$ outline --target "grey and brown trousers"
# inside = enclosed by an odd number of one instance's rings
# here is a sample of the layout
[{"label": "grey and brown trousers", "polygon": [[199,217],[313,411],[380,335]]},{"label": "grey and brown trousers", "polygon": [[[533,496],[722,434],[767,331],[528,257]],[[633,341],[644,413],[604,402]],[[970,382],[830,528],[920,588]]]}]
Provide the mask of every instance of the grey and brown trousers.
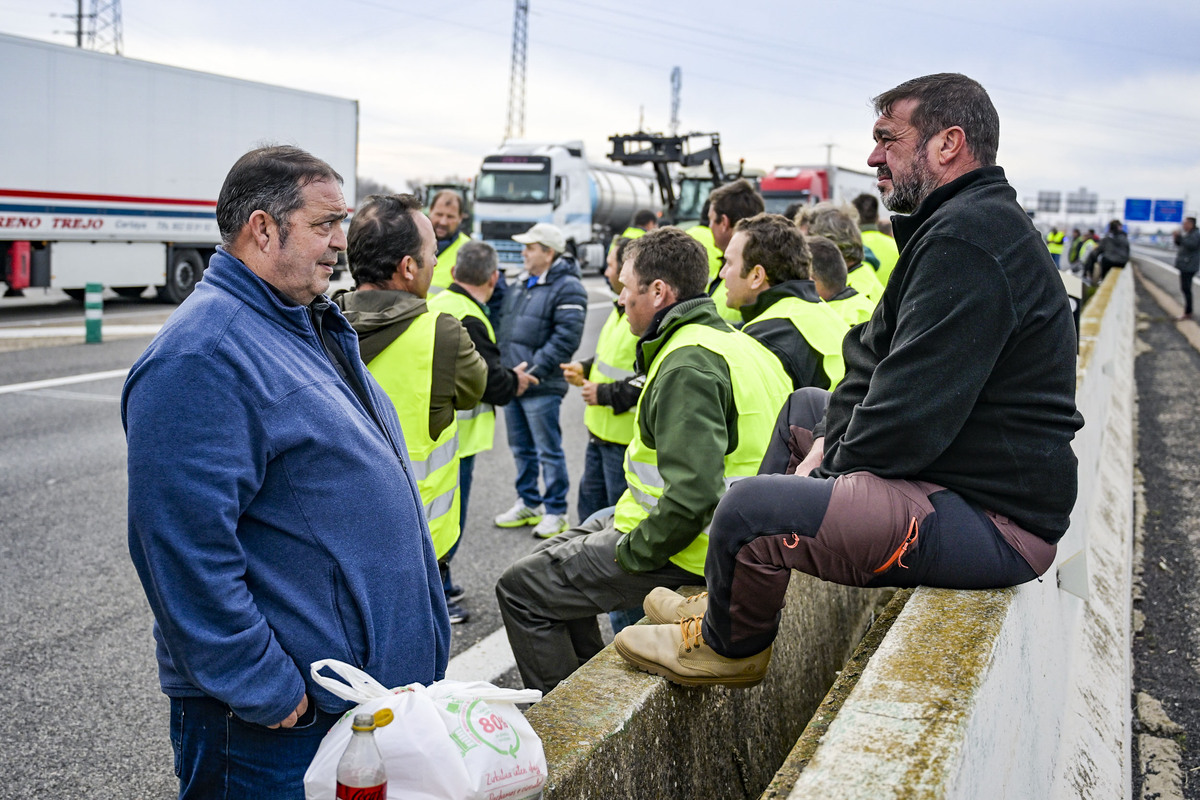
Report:
[{"label": "grey and brown trousers", "polygon": [[911,587],[920,585],[956,589],[986,589],[1018,585],[1043,575],[1054,559],[1056,547],[1000,515],[982,509],[949,489],[928,482],[881,478],[864,471],[827,479],[790,475],[813,443],[812,430],[824,415],[829,393],[811,388],[795,391],[781,412],[759,474],[733,484],[718,505],[711,524],[705,573],[710,599],[703,626],[704,639],[717,653],[738,659],[764,650],[775,638],[792,569],[836,583],[862,587]]}]

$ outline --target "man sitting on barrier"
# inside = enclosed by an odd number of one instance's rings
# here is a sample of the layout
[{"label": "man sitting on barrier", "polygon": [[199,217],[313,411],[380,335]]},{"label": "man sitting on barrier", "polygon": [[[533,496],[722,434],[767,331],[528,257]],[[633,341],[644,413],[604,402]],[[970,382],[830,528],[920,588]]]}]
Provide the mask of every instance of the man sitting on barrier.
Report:
[{"label": "man sitting on barrier", "polygon": [[638,605],[651,589],[701,583],[708,541],[707,527],[720,496],[732,482],[754,475],[760,463],[779,407],[786,401],[792,386],[775,356],[747,335],[729,327],[704,291],[708,271],[707,256],[701,244],[677,228],[662,228],[630,242],[620,277],[623,287],[620,298],[630,330],[639,335],[636,369],[647,377],[635,411],[633,438],[625,454],[626,489],[617,503],[615,517],[599,518],[554,537],[505,570],[495,589],[512,649],[525,686],[548,692],[604,647],[595,615]]},{"label": "man sitting on barrier", "polygon": [[844,585],[976,589],[1006,587],[1030,581],[1050,568],[1077,494],[1077,462],[1069,444],[1083,421],[1075,406],[1075,328],[1065,291],[1049,254],[994,159],[999,139],[998,115],[982,86],[960,74],[938,74],[908,81],[876,98],[875,147],[867,163],[876,168],[885,206],[901,215],[892,218],[901,256],[873,318],[851,330],[845,340],[846,376],[831,395],[812,388],[797,390],[783,410],[775,434],[793,444],[795,475],[764,473],[787,465],[787,445],[772,444],[758,476],[732,485],[715,512],[705,572],[709,593],[705,601],[690,602],[661,590],[647,597],[645,608],[657,625],[636,625],[619,633],[615,647],[633,665],[685,685],[754,686],[765,674],[792,568]]}]

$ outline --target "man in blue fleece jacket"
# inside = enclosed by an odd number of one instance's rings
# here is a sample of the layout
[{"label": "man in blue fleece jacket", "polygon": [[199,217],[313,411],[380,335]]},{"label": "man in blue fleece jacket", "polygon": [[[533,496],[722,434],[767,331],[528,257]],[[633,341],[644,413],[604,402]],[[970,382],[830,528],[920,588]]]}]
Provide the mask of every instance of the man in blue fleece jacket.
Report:
[{"label": "man in blue fleece jacket", "polygon": [[171,699],[170,733],[182,797],[303,798],[303,775],[325,732],[350,705],[316,686],[308,672],[311,662],[328,657],[357,665],[389,687],[441,679],[448,659],[449,623],[430,536],[394,407],[361,363],[356,335],[324,294],[339,252],[346,248],[341,178],[328,164],[295,147],[268,147],[249,152],[234,165],[218,195],[217,218],[223,241],[193,295],[179,308],[129,372],[121,402],[128,446],[130,553],[153,611],[161,688]]}]

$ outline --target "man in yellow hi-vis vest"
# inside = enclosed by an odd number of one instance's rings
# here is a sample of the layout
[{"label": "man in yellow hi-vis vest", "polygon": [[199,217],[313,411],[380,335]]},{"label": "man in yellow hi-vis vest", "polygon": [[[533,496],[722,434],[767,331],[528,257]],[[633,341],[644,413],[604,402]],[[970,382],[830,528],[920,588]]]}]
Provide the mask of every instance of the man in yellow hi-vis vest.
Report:
[{"label": "man in yellow hi-vis vest", "polygon": [[708,527],[715,505],[730,484],[756,473],[779,411],[790,392],[790,382],[776,358],[753,339],[727,325],[704,290],[708,269],[703,246],[678,228],[662,228],[630,243],[620,277],[624,287],[620,297],[630,329],[640,336],[637,366],[648,375],[635,414],[635,434],[625,456],[626,490],[617,504],[615,516],[571,529],[545,543],[507,569],[497,584],[497,597],[517,664],[526,686],[548,692],[604,646],[595,614],[635,605],[657,586],[676,587],[702,580]]},{"label": "man in yellow hi-vis vest", "polygon": [[[528,387],[539,382],[525,371],[527,364],[523,362],[510,369],[503,366],[494,328],[490,318],[488,304],[500,275],[497,252],[486,242],[470,241],[459,250],[453,272],[453,281],[447,289],[430,297],[427,302],[429,309],[450,314],[459,319],[487,366],[487,380],[481,402],[473,408],[456,411],[459,430],[459,467],[460,529],[465,534],[475,455],[493,448],[496,414],[494,407],[507,405],[513,398],[521,396]],[[456,584],[446,583],[446,597],[453,602],[464,596],[464,590]],[[449,555],[453,555],[462,541],[462,534]]]},{"label": "man in yellow hi-vis vest", "polygon": [[834,388],[845,373],[841,347],[849,325],[821,299],[810,276],[811,253],[800,230],[784,216],[765,213],[739,221],[725,253],[726,262],[721,274],[727,286],[727,305],[738,309],[744,321],[742,330],[760,342],[779,359],[795,389],[810,386],[826,389]]},{"label": "man in yellow hi-vis vest", "polygon": [[[762,197],[748,180],[741,179],[716,188],[710,193],[708,201],[708,228],[716,248],[723,254],[732,238],[734,226],[741,220],[764,212],[765,206]],[[710,279],[706,292],[713,298],[718,314],[735,326],[741,326],[742,320],[739,309],[729,307],[726,301],[727,288],[718,270],[717,276]]]},{"label": "man in yellow hi-vis vest", "polygon": [[[463,196],[452,189],[443,189],[434,196],[429,208],[428,215],[436,236],[436,248],[437,262],[429,291],[435,294],[449,287],[453,279],[452,274],[461,248],[471,240],[468,232],[461,229],[464,217]],[[504,297],[507,291],[507,285],[503,271],[499,271],[497,283],[487,304],[493,325],[498,325]]]},{"label": "man in yellow hi-vis vest", "polygon": [[[445,587],[450,585],[448,560],[460,535],[458,429],[455,411],[472,408],[482,399],[488,369],[461,323],[450,314],[429,311],[425,301],[437,259],[433,227],[420,210],[419,200],[409,194],[371,197],[358,210],[348,232],[348,257],[356,290],[339,292],[332,298],[359,335],[361,358],[394,404],[404,435]],[[448,599],[451,622],[465,622],[469,614]]]},{"label": "man in yellow hi-vis vest", "polygon": [[847,285],[847,274],[845,262],[835,243],[825,236],[805,236],[812,256],[811,276],[818,295],[852,327],[870,319],[876,304],[853,288]]}]

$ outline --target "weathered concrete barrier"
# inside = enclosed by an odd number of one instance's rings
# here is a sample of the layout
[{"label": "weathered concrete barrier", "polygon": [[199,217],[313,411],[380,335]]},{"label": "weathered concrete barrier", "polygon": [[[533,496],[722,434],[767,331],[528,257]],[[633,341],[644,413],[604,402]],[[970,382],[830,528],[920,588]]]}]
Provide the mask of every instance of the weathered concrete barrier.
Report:
[{"label": "weathered concrete barrier", "polygon": [[1130,795],[1130,608],[1134,389],[1133,370],[1134,304],[1132,274],[1114,269],[1083,313],[1076,395],[1087,424],[1074,442],[1079,461],[1079,498],[1055,564],[1044,580],[1013,589],[975,592],[918,589],[896,614],[874,652],[855,654],[866,666],[845,675],[852,688],[835,686],[833,696],[790,756],[768,795],[796,798],[1110,798]]},{"label": "weathered concrete barrier", "polygon": [[543,796],[548,800],[571,798],[755,798],[764,790],[889,594],[886,590],[867,591],[835,586],[794,572],[768,677],[754,689],[733,691],[720,688],[685,689],[628,667],[611,645],[528,711],[527,718],[542,738],[548,760],[549,779]]}]

